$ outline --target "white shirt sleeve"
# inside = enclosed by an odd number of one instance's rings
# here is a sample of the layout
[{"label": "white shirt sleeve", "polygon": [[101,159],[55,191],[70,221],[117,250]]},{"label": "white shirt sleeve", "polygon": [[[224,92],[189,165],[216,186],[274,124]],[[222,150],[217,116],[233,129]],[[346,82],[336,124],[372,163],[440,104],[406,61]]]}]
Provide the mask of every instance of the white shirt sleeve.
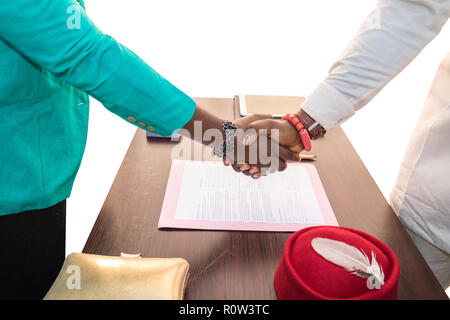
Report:
[{"label": "white shirt sleeve", "polygon": [[426,45],[438,34],[450,15],[450,0],[380,0],[358,32],[339,58],[337,62],[333,64],[326,79],[321,83],[306,100],[302,106],[305,111],[325,128],[329,129],[343,122],[368,103],[384,86],[411,62]]}]

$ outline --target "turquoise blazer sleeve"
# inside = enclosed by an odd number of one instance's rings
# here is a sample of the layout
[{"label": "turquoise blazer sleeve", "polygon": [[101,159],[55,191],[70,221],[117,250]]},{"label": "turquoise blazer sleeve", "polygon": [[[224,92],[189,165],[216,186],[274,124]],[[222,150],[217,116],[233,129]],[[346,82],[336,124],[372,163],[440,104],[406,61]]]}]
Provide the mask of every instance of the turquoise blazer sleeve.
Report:
[{"label": "turquoise blazer sleeve", "polygon": [[65,82],[85,92],[98,100],[108,109],[129,122],[157,133],[167,135],[182,127],[192,118],[196,105],[194,101],[161,76],[130,50],[99,30],[89,18],[76,0],[2,0],[0,7],[0,37],[33,62],[41,66]]}]

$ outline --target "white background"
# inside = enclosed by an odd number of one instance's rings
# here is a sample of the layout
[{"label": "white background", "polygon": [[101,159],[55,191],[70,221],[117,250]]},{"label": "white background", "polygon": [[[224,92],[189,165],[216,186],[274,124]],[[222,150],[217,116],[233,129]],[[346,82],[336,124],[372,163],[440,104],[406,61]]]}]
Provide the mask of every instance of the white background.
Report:
[{"label": "white background", "polygon": [[[193,97],[231,97],[238,93],[276,95],[308,95],[326,75],[329,68],[355,33],[375,4],[375,0],[340,0],[291,1],[237,0],[162,0],[158,1],[140,0],[85,0],[88,14],[102,31],[111,35],[131,49],[171,82]],[[450,50],[450,22],[427,48],[365,108],[342,126],[384,195],[388,198],[409,138],[414,128],[438,65]],[[68,204],[67,231],[67,253],[81,251],[117,172],[136,128],[105,109],[100,103],[91,98],[89,137],[85,155]]]}]

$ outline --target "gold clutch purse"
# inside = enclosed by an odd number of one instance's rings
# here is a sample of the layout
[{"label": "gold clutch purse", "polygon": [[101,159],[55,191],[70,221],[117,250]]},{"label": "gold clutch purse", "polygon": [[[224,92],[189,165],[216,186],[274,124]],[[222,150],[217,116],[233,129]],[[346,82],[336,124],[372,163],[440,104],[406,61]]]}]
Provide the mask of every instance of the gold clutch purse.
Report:
[{"label": "gold clutch purse", "polygon": [[187,261],[181,258],[142,258],[138,255],[130,255],[124,254],[120,257],[105,256],[77,253],[72,253],[67,257],[57,278],[47,294],[43,300],[125,300],[182,300],[187,282],[189,265]]}]

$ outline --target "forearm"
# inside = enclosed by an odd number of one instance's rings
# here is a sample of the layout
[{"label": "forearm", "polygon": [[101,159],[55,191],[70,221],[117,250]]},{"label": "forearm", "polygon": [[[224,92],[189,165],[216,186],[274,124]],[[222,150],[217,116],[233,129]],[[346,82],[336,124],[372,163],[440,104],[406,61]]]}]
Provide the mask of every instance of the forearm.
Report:
[{"label": "forearm", "polygon": [[223,139],[223,123],[226,121],[207,111],[201,106],[197,104],[195,111],[190,121],[179,131],[182,135],[192,139],[203,144],[208,145],[213,142],[214,144],[219,143],[218,139]]},{"label": "forearm", "polygon": [[[195,102],[160,75],[130,50],[107,35],[101,32],[75,0],[3,0],[0,6],[0,38],[9,44],[12,48],[61,80],[89,94],[98,100],[109,110],[132,124],[159,134],[167,135],[180,128],[191,118],[195,108]],[[74,25],[70,24],[72,18],[79,23]]]},{"label": "forearm", "polygon": [[409,1],[405,0],[394,0],[390,1],[380,1],[337,61],[330,69],[328,76],[313,92],[301,107],[327,129],[334,127],[353,115],[357,110],[363,107],[422,50],[439,32],[447,20],[450,13],[450,1],[422,0]]}]

